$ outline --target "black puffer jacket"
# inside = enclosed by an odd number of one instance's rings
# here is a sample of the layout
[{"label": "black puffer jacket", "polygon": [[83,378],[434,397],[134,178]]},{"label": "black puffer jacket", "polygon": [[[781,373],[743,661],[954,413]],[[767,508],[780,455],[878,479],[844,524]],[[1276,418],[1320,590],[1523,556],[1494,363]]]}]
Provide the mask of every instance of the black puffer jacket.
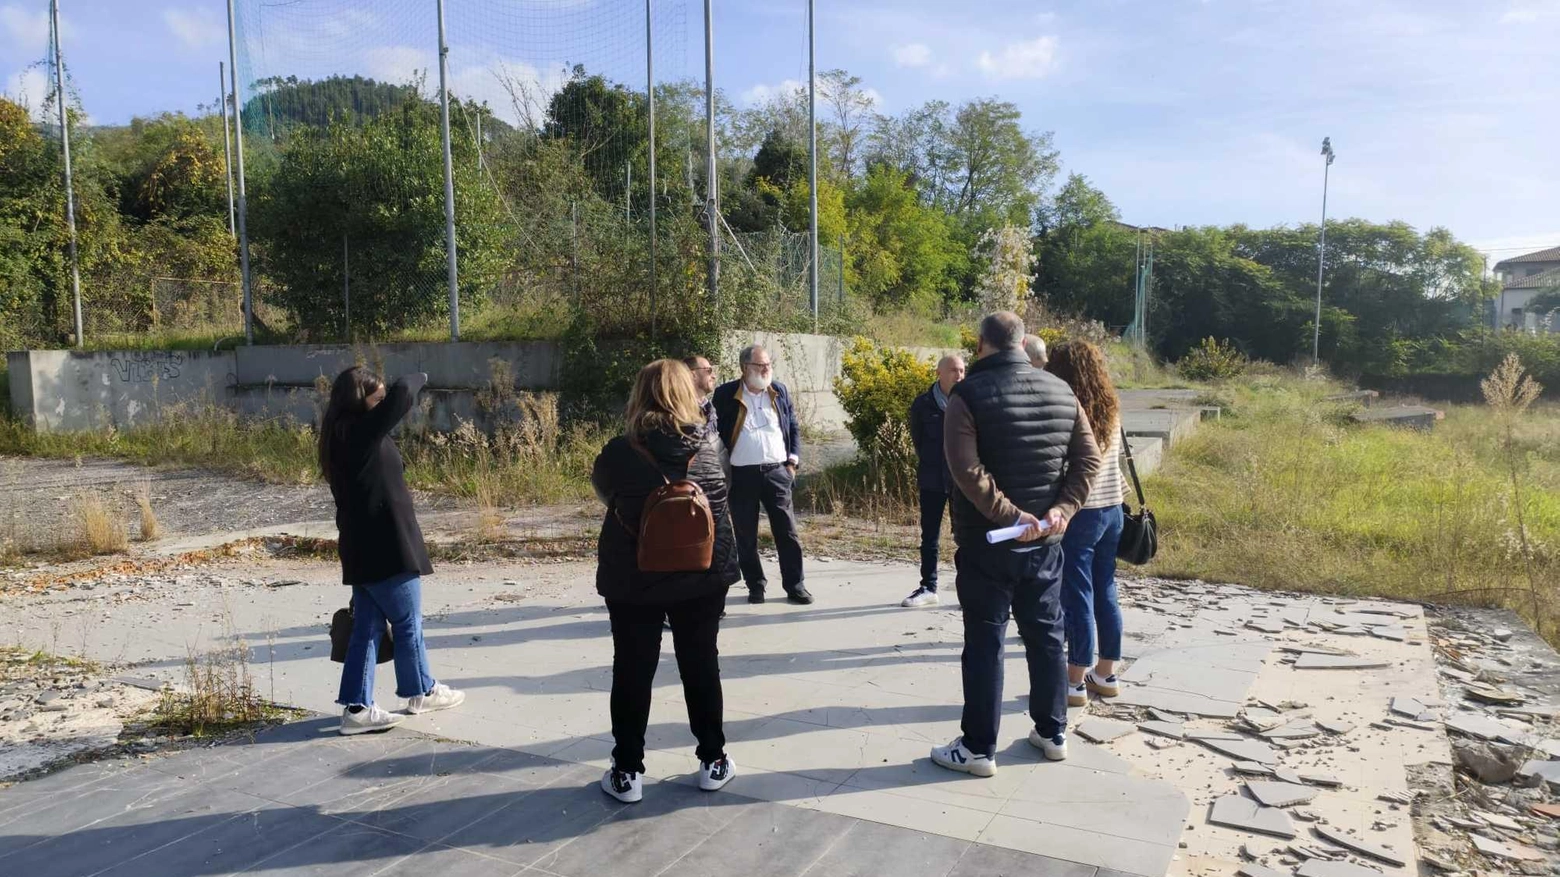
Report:
[{"label": "black puffer jacket", "polygon": [[643,437],[643,443],[658,462],[664,475],[671,480],[690,478],[704,490],[715,518],[715,540],[711,570],[701,572],[643,573],[637,569],[637,534],[644,501],[663,481],[623,435],[609,441],[595,460],[591,482],[598,497],[607,505],[598,542],[597,590],[606,600],[654,604],[672,603],[722,592],[741,579],[728,505],[728,491],[716,433],[702,426],[677,435],[656,431]]}]

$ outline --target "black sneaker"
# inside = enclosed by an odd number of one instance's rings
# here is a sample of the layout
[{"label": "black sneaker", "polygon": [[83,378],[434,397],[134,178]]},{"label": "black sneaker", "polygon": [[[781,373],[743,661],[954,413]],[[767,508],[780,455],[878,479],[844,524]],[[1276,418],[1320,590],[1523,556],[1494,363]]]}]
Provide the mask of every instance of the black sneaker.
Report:
[{"label": "black sneaker", "polygon": [[749,588],[748,604],[764,604],[766,600],[765,593],[763,588]]},{"label": "black sneaker", "polygon": [[787,598],[790,603],[801,605],[808,605],[813,603],[814,599],[804,585],[799,583],[793,588],[787,590]]}]

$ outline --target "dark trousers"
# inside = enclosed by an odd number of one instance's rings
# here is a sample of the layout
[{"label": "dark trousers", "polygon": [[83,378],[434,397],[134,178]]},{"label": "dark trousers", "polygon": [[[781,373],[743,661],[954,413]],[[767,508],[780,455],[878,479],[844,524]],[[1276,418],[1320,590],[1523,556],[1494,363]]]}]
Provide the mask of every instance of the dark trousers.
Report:
[{"label": "dark trousers", "polygon": [[663,622],[670,619],[675,653],[684,691],[690,727],[698,743],[696,753],[701,761],[712,762],[724,757],[723,706],[717,643],[720,616],[725,604],[725,592],[672,604],[647,605],[607,601],[614,645],[613,678],[610,701],[615,764],[622,770],[639,773],[644,771],[645,736],[651,707],[653,682],[660,658]]},{"label": "dark trousers", "polygon": [[743,579],[749,589],[761,590],[765,587],[766,579],[758,549],[758,513],[761,505],[767,514],[779,557],[783,586],[788,592],[803,583],[803,554],[793,509],[792,496],[793,477],[785,466],[733,466],[730,490],[730,507]]},{"label": "dark trousers", "polygon": [[949,501],[949,495],[946,491],[921,489],[919,496],[921,533],[920,552],[920,587],[933,592],[937,591],[939,576],[938,567],[941,532],[944,513]]},{"label": "dark trousers", "polygon": [[1014,618],[1025,647],[1030,683],[1030,714],[1040,735],[1047,738],[1063,733],[1066,723],[1066,680],[1061,590],[1063,555],[1061,545],[1043,545],[1029,552],[1014,552],[1009,545],[961,547],[956,553],[956,587],[963,617],[965,644],[961,659],[965,702],[962,721],[963,744],[976,754],[994,755],[1003,704],[1004,646],[1009,618]]}]

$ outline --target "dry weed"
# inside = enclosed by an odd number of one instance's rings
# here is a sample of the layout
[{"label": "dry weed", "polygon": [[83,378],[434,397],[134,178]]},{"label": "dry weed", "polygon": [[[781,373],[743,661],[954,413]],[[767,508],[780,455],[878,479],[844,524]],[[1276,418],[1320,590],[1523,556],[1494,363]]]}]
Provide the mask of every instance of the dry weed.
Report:
[{"label": "dry weed", "polygon": [[77,546],[92,556],[122,552],[128,547],[127,530],[124,523],[101,495],[95,492],[83,492],[77,496],[75,503],[75,517],[79,529]]},{"label": "dry weed", "polygon": [[141,541],[153,541],[161,535],[160,523],[152,506],[151,497],[151,486],[149,481],[143,481],[139,486],[135,496],[139,511],[140,519],[140,527],[139,534]]}]

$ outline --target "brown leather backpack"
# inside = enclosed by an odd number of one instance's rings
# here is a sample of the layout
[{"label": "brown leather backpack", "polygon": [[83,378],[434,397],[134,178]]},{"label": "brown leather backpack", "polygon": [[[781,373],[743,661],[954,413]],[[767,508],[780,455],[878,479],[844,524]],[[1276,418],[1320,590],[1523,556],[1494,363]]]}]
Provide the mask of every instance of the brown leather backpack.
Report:
[{"label": "brown leather backpack", "polygon": [[709,570],[712,564],[715,533],[714,516],[703,489],[691,479],[668,480],[650,450],[632,438],[629,444],[651,464],[664,483],[646,497],[641,513],[637,538],[637,567],[642,572],[700,572]]}]

